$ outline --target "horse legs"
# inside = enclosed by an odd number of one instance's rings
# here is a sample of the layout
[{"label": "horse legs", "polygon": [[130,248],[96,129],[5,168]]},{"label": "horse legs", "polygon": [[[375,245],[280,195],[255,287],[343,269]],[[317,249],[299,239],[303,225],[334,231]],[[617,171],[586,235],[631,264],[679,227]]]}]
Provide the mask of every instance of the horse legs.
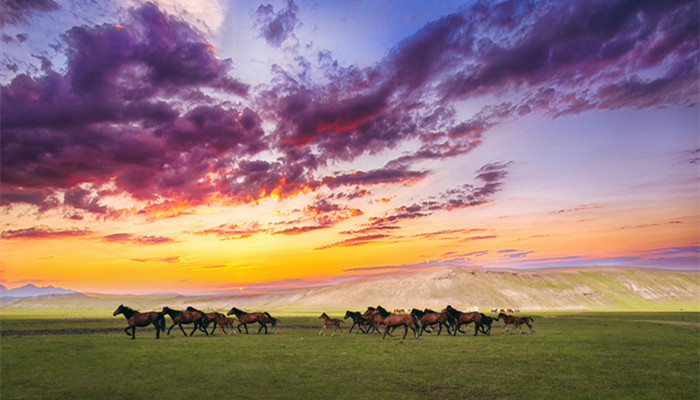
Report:
[{"label": "horse legs", "polygon": [[182,323],[179,323],[178,325],[180,328],[184,336],[188,336],[187,335],[183,327],[182,328]]},{"label": "horse legs", "polygon": [[266,324],[265,324],[261,322],[258,323],[261,325],[258,331],[259,334],[264,327],[265,330],[265,334],[269,333],[268,332],[268,330]]},{"label": "horse legs", "polygon": [[320,336],[323,332],[323,336],[325,336],[325,332],[327,328],[327,327],[328,326],[324,325],[319,332],[319,334]]},{"label": "horse legs", "polygon": [[136,339],[135,338],[135,326],[131,326],[132,334],[131,332],[132,340]]},{"label": "horse legs", "polygon": [[127,335],[131,336],[131,334],[127,331],[133,327],[131,326],[129,326],[124,329],[124,330]]},{"label": "horse legs", "polygon": [[[407,335],[408,327],[405,323],[404,325],[404,334],[402,340],[404,340],[405,339]],[[414,332],[415,334],[415,329]]]},{"label": "horse legs", "polygon": [[177,323],[173,323],[169,329],[168,328],[167,335],[169,335],[171,330],[176,324]]}]

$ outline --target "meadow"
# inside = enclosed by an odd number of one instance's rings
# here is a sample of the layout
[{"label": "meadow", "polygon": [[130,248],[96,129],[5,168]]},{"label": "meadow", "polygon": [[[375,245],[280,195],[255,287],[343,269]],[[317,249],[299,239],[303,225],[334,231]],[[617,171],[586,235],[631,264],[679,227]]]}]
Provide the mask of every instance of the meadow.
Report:
[{"label": "meadow", "polygon": [[411,336],[380,339],[380,335],[350,334],[331,336],[318,336],[322,321],[313,316],[277,315],[282,320],[278,334],[241,334],[226,336],[217,331],[211,338],[199,332],[187,338],[176,328],[169,335],[155,341],[153,329],[137,329],[136,340],[131,340],[122,330],[126,325],[124,318],[51,318],[47,315],[0,315],[2,335],[0,343],[0,398],[5,399],[190,398],[293,399],[316,397],[379,399],[396,398],[412,399],[439,398],[559,399],[563,398],[678,399],[697,398],[700,394],[700,356],[699,339],[700,313],[583,313],[534,315],[536,334],[500,334],[502,323],[495,323],[491,336],[445,336],[425,335],[418,339]]}]

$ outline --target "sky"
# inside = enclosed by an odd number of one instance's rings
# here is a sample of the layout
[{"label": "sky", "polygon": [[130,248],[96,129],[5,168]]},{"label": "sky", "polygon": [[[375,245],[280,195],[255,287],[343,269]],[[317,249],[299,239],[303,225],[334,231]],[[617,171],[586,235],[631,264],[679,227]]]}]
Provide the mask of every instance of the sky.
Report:
[{"label": "sky", "polygon": [[246,292],[330,284],[353,278],[448,266],[492,268],[536,268],[602,266],[696,269],[700,266],[700,123],[698,109],[699,3],[695,1],[360,1],[137,1],[3,0],[0,24],[2,105],[0,109],[0,283],[11,289],[29,283],[104,293],[196,293],[222,291]]}]

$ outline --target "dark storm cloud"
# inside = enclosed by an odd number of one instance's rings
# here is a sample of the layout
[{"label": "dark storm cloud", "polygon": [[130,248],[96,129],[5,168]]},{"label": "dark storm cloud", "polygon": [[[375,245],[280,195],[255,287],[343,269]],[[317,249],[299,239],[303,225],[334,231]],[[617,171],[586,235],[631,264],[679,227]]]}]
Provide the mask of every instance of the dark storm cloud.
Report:
[{"label": "dark storm cloud", "polygon": [[[421,161],[451,158],[472,152],[496,125],[533,112],[553,117],[590,110],[694,105],[698,94],[698,3],[692,0],[636,1],[523,2],[514,0],[501,2],[479,1],[432,22],[395,45],[382,60],[369,67],[339,66],[329,51],[319,52],[317,61],[298,56],[294,67],[274,65],[272,81],[253,90],[231,75],[232,60],[221,60],[203,34],[180,19],[167,15],[151,2],[130,12],[120,25],[75,26],[62,36],[68,67],[63,75],[44,62],[43,76],[18,75],[2,89],[1,177],[3,185],[3,206],[26,202],[41,211],[63,206],[102,216],[120,215],[122,211],[109,209],[100,199],[108,185],[111,195],[126,195],[146,203],[141,212],[156,217],[180,215],[210,200],[241,204],[269,197],[286,198],[325,187],[332,190],[383,184],[413,184],[432,172],[416,166]],[[404,206],[376,220],[379,226],[444,210],[483,204],[499,190],[506,166],[495,164],[477,173],[478,184],[459,187],[437,199]],[[300,23],[297,6],[290,0],[281,11],[262,5],[252,13],[262,38],[277,48],[293,37]],[[379,156],[408,142],[418,144],[379,170],[320,172],[337,161],[353,162],[363,155]],[[4,2],[19,7],[22,18],[35,10],[49,10],[51,2]],[[456,104],[473,98],[484,105],[467,115]],[[323,82],[310,80],[314,66],[327,78]],[[216,99],[221,95],[240,100],[241,104]],[[311,223],[296,227],[300,230],[324,225]],[[273,126],[267,134],[262,127],[266,122]],[[277,158],[259,156],[265,150]],[[509,101],[487,100],[495,96]]]}]

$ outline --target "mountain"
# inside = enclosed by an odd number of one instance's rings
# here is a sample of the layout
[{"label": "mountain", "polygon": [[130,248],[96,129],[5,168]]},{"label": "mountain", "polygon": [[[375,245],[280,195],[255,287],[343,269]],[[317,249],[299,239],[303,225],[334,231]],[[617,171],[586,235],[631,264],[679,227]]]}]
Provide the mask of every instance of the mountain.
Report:
[{"label": "mountain", "polygon": [[190,305],[207,310],[225,312],[235,306],[247,311],[264,310],[279,314],[313,313],[325,311],[337,314],[349,310],[364,311],[366,307],[380,304],[388,309],[403,308],[426,308],[441,309],[449,304],[460,310],[477,307],[483,312],[496,308],[528,310],[615,311],[700,311],[700,271],[687,271],[618,267],[558,268],[535,270],[514,270],[478,268],[443,267],[439,268],[363,278],[327,286],[282,290],[268,293],[248,294],[235,293],[210,295],[108,295],[89,293],[12,299],[4,304],[2,309],[19,308],[44,308],[69,309],[79,311],[96,310],[110,314],[121,303],[139,310],[158,310],[167,305],[173,308],[183,309]]},{"label": "mountain", "polygon": [[27,297],[33,297],[47,295],[67,294],[78,293],[78,292],[72,290],[55,287],[51,285],[43,287],[38,287],[32,284],[27,284],[21,287],[7,290],[4,285],[0,291],[0,297],[12,297],[16,298]]}]

